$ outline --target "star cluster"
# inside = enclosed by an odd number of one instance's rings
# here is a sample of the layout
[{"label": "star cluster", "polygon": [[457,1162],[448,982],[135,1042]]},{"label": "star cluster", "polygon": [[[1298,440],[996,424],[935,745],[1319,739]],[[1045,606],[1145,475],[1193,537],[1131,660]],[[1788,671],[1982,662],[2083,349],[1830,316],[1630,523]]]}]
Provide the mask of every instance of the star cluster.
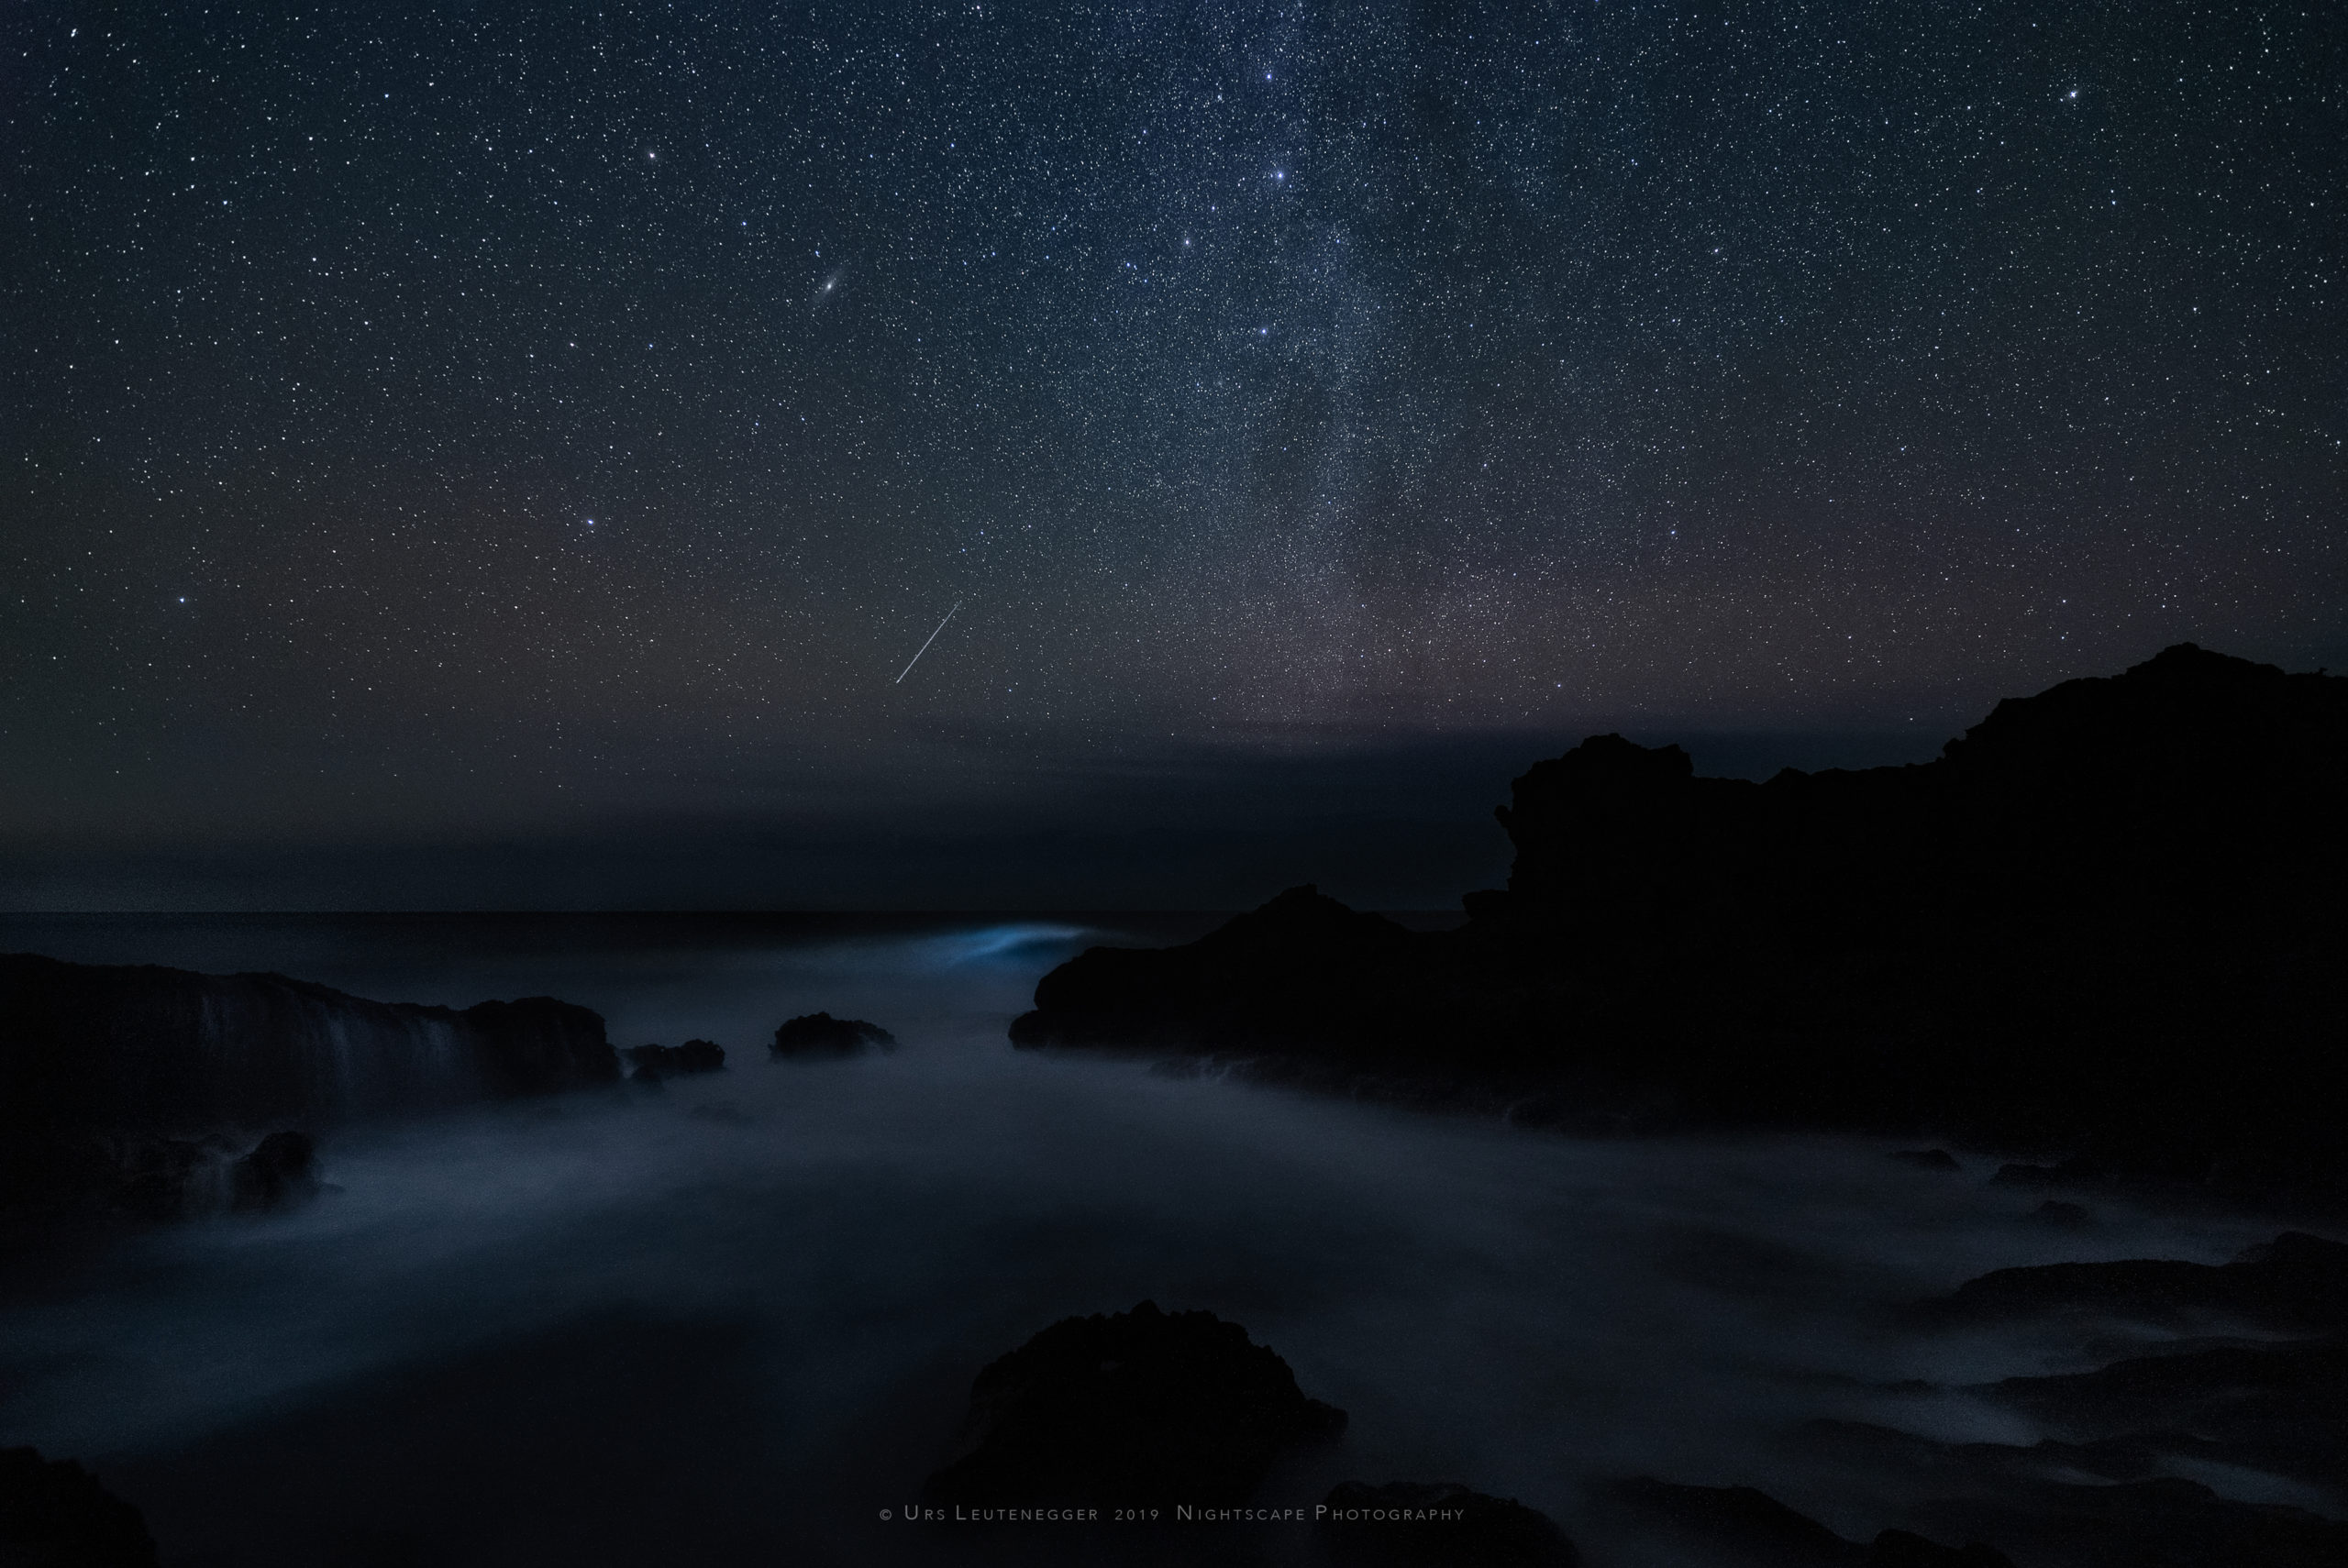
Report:
[{"label": "star cluster", "polygon": [[[1246,745],[1656,715],[1719,726],[1892,725],[2136,659],[2177,638],[2298,663],[2343,648],[2343,34],[2324,6],[1532,3],[857,4],[108,6],[36,1],[0,17],[0,671],[6,787],[23,831],[180,819],[327,830],[358,820],[488,821],[501,801],[793,811],[847,783],[980,755],[1067,767],[1147,738]],[[892,678],[954,602],[966,606],[906,682]]]}]

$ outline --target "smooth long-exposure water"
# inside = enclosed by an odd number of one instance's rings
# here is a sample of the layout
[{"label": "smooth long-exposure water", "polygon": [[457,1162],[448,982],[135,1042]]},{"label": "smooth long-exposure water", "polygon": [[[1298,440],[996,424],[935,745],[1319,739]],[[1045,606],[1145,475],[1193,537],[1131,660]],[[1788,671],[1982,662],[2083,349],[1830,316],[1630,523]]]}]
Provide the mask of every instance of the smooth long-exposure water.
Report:
[{"label": "smooth long-exposure water", "polygon": [[[1149,1063],[1013,1051],[1003,1031],[1044,969],[1091,940],[1177,941],[1207,920],[6,919],[0,948],[212,969],[272,967],[381,999],[449,1003],[549,992],[603,1010],[617,1044],[715,1038],[729,1051],[722,1075],[333,1134],[323,1150],[336,1193],[293,1215],[201,1222],[128,1242],[70,1279],[20,1288],[0,1309],[0,1441],[82,1458],[145,1511],[171,1564],[780,1563],[956,1561],[982,1541],[888,1521],[943,1455],[977,1368],[1058,1318],[1156,1301],[1233,1318],[1290,1362],[1305,1391],[1351,1412],[1343,1441],[1274,1478],[1275,1501],[1313,1502],[1337,1479],[1455,1479],[1547,1510],[1601,1563],[1673,1562],[1589,1504],[1589,1483],[1623,1474],[1759,1486],[1855,1537],[1900,1521],[1896,1484],[1816,1469],[1785,1434],[1811,1417],[1858,1418],[1936,1436],[2031,1441],[2015,1417],[1955,1393],[1886,1387],[1907,1378],[1948,1386],[2086,1364],[2051,1332],[1922,1333],[1888,1309],[1998,1266],[2061,1259],[2160,1255],[2219,1262],[2276,1228],[2255,1220],[2101,1207],[2092,1230],[2060,1232],[2029,1218],[2038,1195],[1889,1162],[1883,1142],[1789,1138],[1600,1142],[1154,1070]],[[770,1062],[763,1043],[780,1020],[818,1008],[882,1022],[903,1047],[846,1060]]]}]

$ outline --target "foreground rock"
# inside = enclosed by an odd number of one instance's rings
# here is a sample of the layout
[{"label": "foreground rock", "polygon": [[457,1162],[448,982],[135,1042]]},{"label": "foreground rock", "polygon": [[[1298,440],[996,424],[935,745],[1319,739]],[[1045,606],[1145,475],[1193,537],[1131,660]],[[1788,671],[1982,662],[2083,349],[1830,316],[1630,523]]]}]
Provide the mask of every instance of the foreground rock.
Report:
[{"label": "foreground rock", "polygon": [[630,1077],[636,1082],[655,1084],[671,1077],[719,1071],[725,1068],[725,1048],[707,1040],[690,1040],[675,1047],[650,1044],[630,1048],[625,1054],[635,1068]]},{"label": "foreground rock", "polygon": [[47,1461],[33,1448],[0,1449],[0,1562],[14,1568],[156,1568],[157,1550],[138,1508],[110,1495],[74,1461]]},{"label": "foreground rock", "polygon": [[800,1055],[851,1054],[869,1047],[891,1048],[898,1043],[892,1032],[864,1020],[836,1019],[826,1011],[794,1017],[777,1028],[770,1048],[771,1054],[777,1057]]},{"label": "foreground rock", "polygon": [[2348,1006],[2347,904],[2348,679],[2293,674],[2181,645],[2117,678],[2072,681],[1999,708],[1928,765],[1748,780],[1697,778],[1685,753],[1600,735],[1520,777],[1499,816],[1517,852],[1507,889],[1469,894],[1459,931],[1418,934],[1298,888],[1196,943],[1159,951],[1092,948],[1046,977],[1012,1037],[1028,1046],[1139,1046],[1274,1056],[1301,1076],[1473,1086],[1555,1119],[1639,1126],[1767,1124],[1858,1129],[2066,1155],[2051,1172],[2208,1182],[2232,1191],[2348,1200],[2348,1070],[2335,1040]]},{"label": "foreground rock", "polygon": [[1551,1519],[1514,1500],[1497,1498],[1455,1484],[1391,1483],[1379,1487],[1350,1481],[1333,1489],[1324,1499],[1319,1518],[1327,1562],[1341,1568],[1577,1568],[1581,1555]]},{"label": "foreground rock", "polygon": [[227,1207],[276,1208],[315,1189],[315,1149],[302,1132],[365,1119],[615,1081],[619,1065],[596,1013],[548,998],[485,1002],[467,1010],[375,1002],[277,975],[210,976],[161,967],[81,966],[26,954],[0,955],[0,1218],[12,1224],[96,1208],[166,1219]]},{"label": "foreground rock", "polygon": [[1269,1348],[1252,1344],[1243,1328],[1202,1310],[1167,1314],[1146,1300],[1127,1313],[1063,1320],[983,1369],[975,1380],[959,1455],[928,1480],[924,1494],[931,1502],[976,1506],[1155,1507],[1233,1507],[1247,1500],[1285,1450],[1342,1430],[1345,1413],[1302,1395],[1288,1364]]},{"label": "foreground rock", "polygon": [[1616,1496],[1734,1561],[1759,1568],[2013,1568],[2009,1558],[1978,1541],[1957,1547],[1944,1546],[1909,1531],[1887,1529],[1867,1544],[1849,1540],[1757,1489],[1744,1486],[1712,1487],[1677,1485],[1642,1477],[1618,1485]]},{"label": "foreground rock", "polygon": [[231,1167],[230,1207],[241,1210],[275,1210],[297,1206],[316,1196],[321,1189],[315,1141],[300,1132],[283,1131],[268,1135]]}]

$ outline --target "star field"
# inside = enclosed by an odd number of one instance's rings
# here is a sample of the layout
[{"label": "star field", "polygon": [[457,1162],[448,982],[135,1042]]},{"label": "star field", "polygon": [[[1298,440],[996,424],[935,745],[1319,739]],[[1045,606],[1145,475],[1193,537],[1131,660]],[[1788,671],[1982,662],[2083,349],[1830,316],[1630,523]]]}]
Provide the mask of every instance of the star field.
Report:
[{"label": "star field", "polygon": [[[15,6],[0,21],[0,778],[17,836],[451,828],[589,811],[811,811],[921,768],[992,790],[1152,743],[1272,747],[1319,738],[1578,726],[1642,715],[1722,727],[1893,727],[2138,659],[2179,638],[2304,667],[2344,650],[2343,21],[2328,6],[1506,4],[871,4]],[[902,685],[892,679],[955,601],[965,607]]]}]

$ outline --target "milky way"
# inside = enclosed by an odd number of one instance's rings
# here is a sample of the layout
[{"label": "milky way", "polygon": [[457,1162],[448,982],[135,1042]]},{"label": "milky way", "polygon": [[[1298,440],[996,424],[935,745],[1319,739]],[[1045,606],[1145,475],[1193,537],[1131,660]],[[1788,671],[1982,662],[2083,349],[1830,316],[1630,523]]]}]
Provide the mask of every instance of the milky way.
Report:
[{"label": "milky way", "polygon": [[[2343,656],[2343,43],[2324,6],[885,4],[803,6],[13,7],[0,23],[0,772],[22,834],[329,832],[693,807],[785,813],[940,756],[1080,768],[1143,742],[1231,746],[1659,718],[1723,727],[1877,727],[1968,718],[1989,698],[2131,663],[2181,637],[2299,666]],[[917,681],[891,684],[909,648],[955,599],[969,601]]]}]

